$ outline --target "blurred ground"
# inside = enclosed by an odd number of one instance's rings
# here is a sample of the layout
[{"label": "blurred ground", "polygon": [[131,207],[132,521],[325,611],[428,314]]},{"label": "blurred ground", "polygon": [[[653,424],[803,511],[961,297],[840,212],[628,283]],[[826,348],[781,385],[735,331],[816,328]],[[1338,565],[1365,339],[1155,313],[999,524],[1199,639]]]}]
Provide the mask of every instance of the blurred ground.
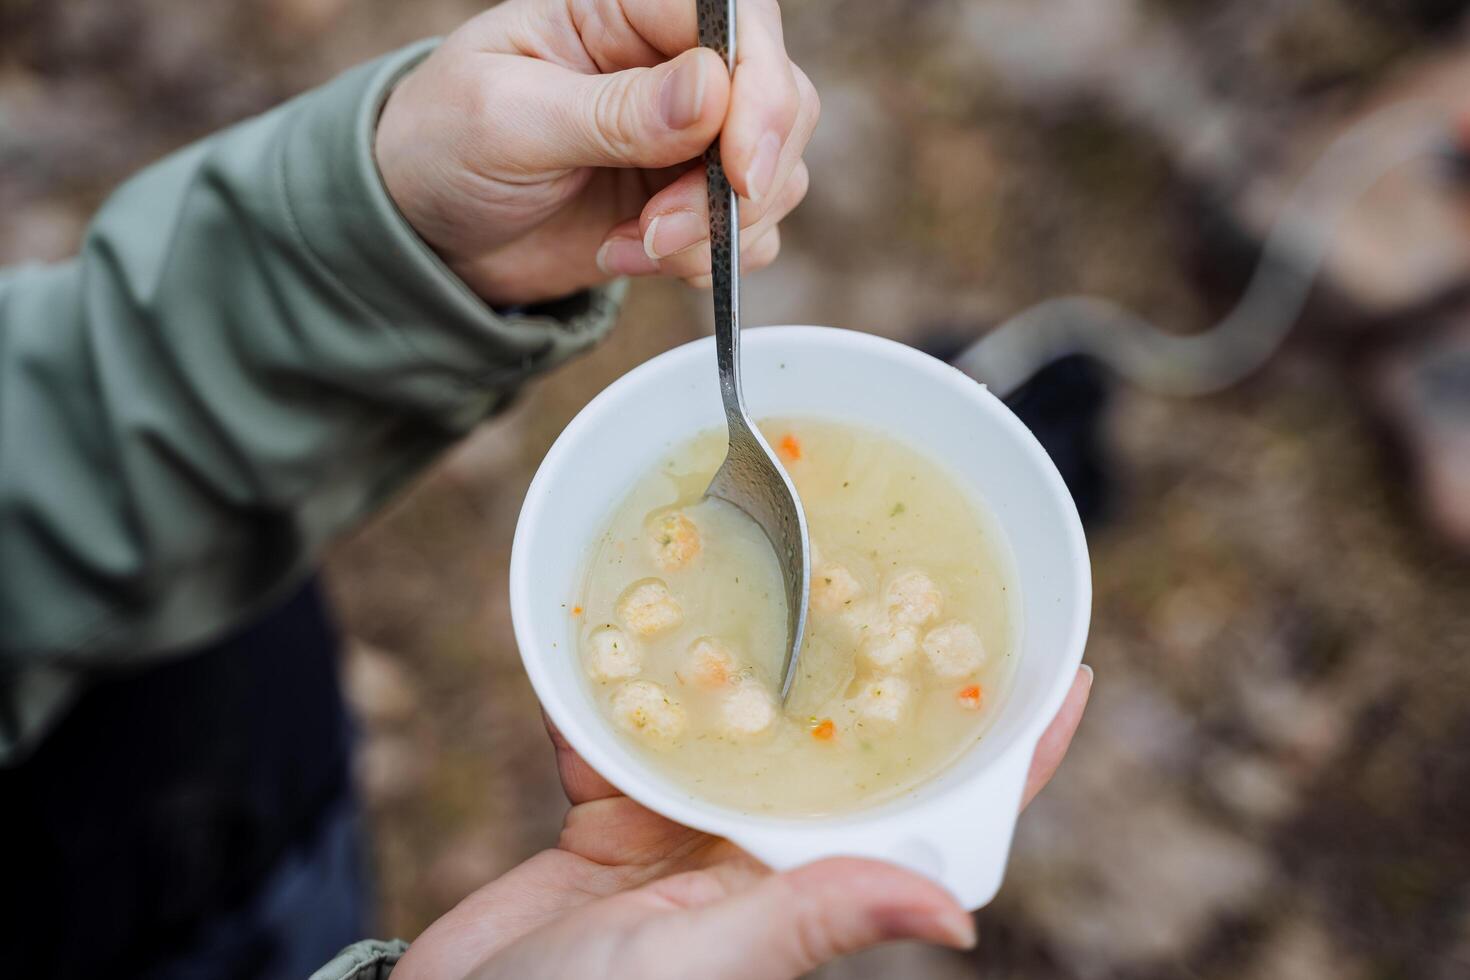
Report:
[{"label": "blurred ground", "polygon": [[[1088,660],[1098,669],[1094,703],[1060,778],[1023,819],[1010,878],[999,902],[981,914],[981,948],[970,957],[899,946],[834,966],[824,977],[1427,978],[1470,976],[1470,568],[1454,541],[1470,539],[1470,385],[1464,286],[1470,266],[1470,207],[1424,167],[1390,181],[1355,218],[1301,329],[1265,372],[1224,396],[1184,403],[1118,388],[1106,416],[1113,509],[1091,532],[1098,600]],[[1183,332],[1202,328],[1234,300],[1273,208],[1329,136],[1377,103],[1414,95],[1470,102],[1470,51],[1459,4],[1432,0],[788,0],[787,42],[822,91],[826,115],[811,155],[813,195],[792,220],[782,261],[746,285],[750,322],[824,322],[911,340],[939,331],[975,335],[1030,301],[1082,290],[1115,298]],[[544,383],[445,462],[397,507],[335,550],[330,569],[335,598],[354,641],[347,671],[367,732],[360,772],[375,824],[382,932],[410,936],[472,888],[552,841],[563,807],[532,694],[518,666],[506,610],[506,563],[518,502],[545,448],[584,402],[628,367],[706,330],[705,296],[654,283],[636,288],[613,340]],[[170,0],[0,0],[0,261],[66,256],[96,204],[121,177],[173,147],[277,101],[364,57],[455,23],[479,5],[451,0],[256,0],[219,6]]]}]

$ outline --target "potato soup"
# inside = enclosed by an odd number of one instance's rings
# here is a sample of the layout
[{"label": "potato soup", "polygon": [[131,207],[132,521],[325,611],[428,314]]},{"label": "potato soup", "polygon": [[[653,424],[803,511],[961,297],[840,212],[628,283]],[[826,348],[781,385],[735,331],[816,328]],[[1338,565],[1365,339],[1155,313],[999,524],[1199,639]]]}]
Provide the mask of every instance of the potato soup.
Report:
[{"label": "potato soup", "polygon": [[1012,674],[1018,604],[1008,551],[992,517],[941,466],[888,437],[849,425],[811,419],[774,419],[760,425],[797,486],[812,536],[811,606],[799,671],[784,710],[778,700],[786,634],[784,594],[775,555],[756,524],[728,504],[701,496],[726,452],[724,430],[708,432],[681,446],[637,484],[618,508],[590,558],[583,593],[571,611],[580,624],[580,656],[597,702],[619,732],[654,765],[695,796],[747,812],[812,816],[856,809],[902,794],[939,772],[981,736]]}]

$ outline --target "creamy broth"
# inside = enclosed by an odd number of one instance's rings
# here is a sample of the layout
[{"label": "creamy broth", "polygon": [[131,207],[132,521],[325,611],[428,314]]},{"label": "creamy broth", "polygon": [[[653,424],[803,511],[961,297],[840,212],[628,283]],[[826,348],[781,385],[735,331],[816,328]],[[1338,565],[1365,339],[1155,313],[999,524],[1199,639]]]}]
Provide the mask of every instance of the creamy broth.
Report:
[{"label": "creamy broth", "polygon": [[812,604],[799,673],[784,711],[776,702],[785,637],[784,599],[777,559],[757,526],[729,505],[701,496],[726,451],[724,431],[708,432],[677,448],[624,499],[591,556],[583,594],[572,612],[580,622],[580,654],[599,706],[636,749],[694,795],[744,811],[811,816],[860,808],[900,794],[937,773],[980,737],[1004,692],[1014,665],[1016,598],[1008,553],[990,515],[938,464],[885,436],[845,424],[809,419],[772,419],[760,425],[798,487],[813,541]]}]

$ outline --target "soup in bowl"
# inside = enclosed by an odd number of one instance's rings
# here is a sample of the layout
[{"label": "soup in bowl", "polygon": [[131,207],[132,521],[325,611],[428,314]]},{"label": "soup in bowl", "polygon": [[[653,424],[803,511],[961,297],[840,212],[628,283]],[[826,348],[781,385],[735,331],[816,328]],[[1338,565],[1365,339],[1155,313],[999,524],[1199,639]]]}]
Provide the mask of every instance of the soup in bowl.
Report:
[{"label": "soup in bowl", "polygon": [[569,614],[581,621],[579,648],[585,674],[605,715],[645,758],[699,797],[749,813],[820,816],[855,810],[896,796],[934,775],[977,739],[1005,696],[1015,649],[1012,564],[996,522],[944,467],[887,435],[850,424],[812,418],[775,418],[762,425],[797,487],[811,531],[811,602],[799,668],[785,705],[777,704],[787,637],[785,591],[775,554],[757,524],[723,500],[702,496],[725,454],[726,433],[715,428],[681,444],[633,487],[592,549],[585,586]]},{"label": "soup in bowl", "polygon": [[785,613],[775,560],[758,529],[727,505],[700,496],[725,447],[711,340],[693,342],[641,365],[596,397],[561,434],[532,482],[517,529],[511,564],[512,616],[526,669],[549,716],[587,762],[631,797],[674,820],[730,839],[777,869],[840,853],[887,859],[938,879],[971,908],[986,903],[999,887],[1031,754],[1064,697],[1081,658],[1089,614],[1090,578],[1080,523],[1060,477],[1032,435],[984,388],[941,362],[892,341],[827,327],[749,329],[742,336],[747,401],[799,487],[813,532],[813,604],[800,675],[784,707],[775,697]]}]

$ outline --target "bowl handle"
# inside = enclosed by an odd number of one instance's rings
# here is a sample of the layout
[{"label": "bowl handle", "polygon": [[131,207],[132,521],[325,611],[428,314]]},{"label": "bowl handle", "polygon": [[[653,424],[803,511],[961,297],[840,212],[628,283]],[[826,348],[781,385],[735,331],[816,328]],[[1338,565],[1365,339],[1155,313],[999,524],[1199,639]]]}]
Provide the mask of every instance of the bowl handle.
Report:
[{"label": "bowl handle", "polygon": [[856,856],[888,861],[929,877],[946,887],[968,909],[977,909],[992,901],[1002,882],[1034,745],[1015,746],[979,777],[939,799],[918,804],[901,815],[846,827],[780,828],[755,828],[735,834],[734,842],[774,869],[783,870],[823,857]]}]

